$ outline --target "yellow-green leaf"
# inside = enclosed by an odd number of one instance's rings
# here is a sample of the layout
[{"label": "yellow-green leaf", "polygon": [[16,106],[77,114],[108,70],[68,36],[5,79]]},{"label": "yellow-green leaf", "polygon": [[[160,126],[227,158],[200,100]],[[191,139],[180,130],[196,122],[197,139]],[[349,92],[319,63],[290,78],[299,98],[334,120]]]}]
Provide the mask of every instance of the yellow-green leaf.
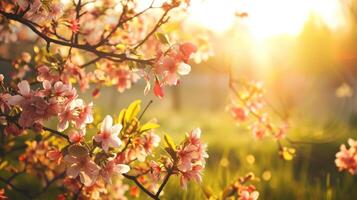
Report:
[{"label": "yellow-green leaf", "polygon": [[173,150],[176,150],[176,146],[170,135],[166,134],[164,134],[164,139],[166,146]]},{"label": "yellow-green leaf", "polygon": [[152,122],[149,122],[145,124],[141,127],[140,132],[144,132],[149,130],[158,128],[161,126],[157,124]]},{"label": "yellow-green leaf", "polygon": [[180,24],[182,23],[176,22],[173,22],[165,24],[162,28],[163,28],[164,32],[169,33],[175,31],[176,31],[180,28]]},{"label": "yellow-green leaf", "polygon": [[167,35],[162,33],[156,33],[155,35],[158,40],[163,44],[170,44],[169,39]]},{"label": "yellow-green leaf", "polygon": [[132,117],[138,116],[136,115],[140,112],[141,106],[141,100],[137,100],[135,101],[129,105],[129,106],[125,114],[125,122],[129,122],[134,118]]}]

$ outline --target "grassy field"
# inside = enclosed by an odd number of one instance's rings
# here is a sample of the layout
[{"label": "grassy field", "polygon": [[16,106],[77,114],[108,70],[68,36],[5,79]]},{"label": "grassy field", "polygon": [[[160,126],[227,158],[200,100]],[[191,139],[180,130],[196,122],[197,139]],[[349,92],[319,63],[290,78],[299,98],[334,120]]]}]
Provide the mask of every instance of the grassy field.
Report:
[{"label": "grassy field", "polygon": [[[300,141],[312,142],[310,144],[301,144],[294,146],[297,150],[297,155],[293,161],[285,161],[281,159],[278,154],[278,146],[275,141],[271,138],[264,139],[260,141],[254,140],[251,134],[245,128],[236,126],[227,113],[203,113],[181,112],[179,117],[173,117],[169,114],[161,120],[163,129],[170,129],[175,138],[182,138],[184,131],[181,127],[195,127],[199,123],[203,131],[203,138],[208,144],[208,151],[210,156],[204,175],[204,180],[202,187],[211,187],[218,194],[228,183],[249,172],[253,172],[260,180],[255,183],[260,193],[260,199],[323,199],[352,200],[357,198],[357,192],[355,189],[357,185],[357,179],[349,174],[338,172],[334,164],[334,157],[339,148],[339,144],[345,142],[347,137],[351,137],[355,130],[348,128],[348,124],[341,124],[332,128],[320,135],[316,136],[310,134],[310,138],[305,138],[304,134],[300,134],[303,129],[295,128],[288,135]],[[201,187],[193,184],[184,192],[177,190],[178,182],[172,179],[165,193],[165,199],[204,199],[203,193]],[[342,133],[334,140],[329,138],[337,132]],[[184,119],[178,122],[177,118]]]},{"label": "grassy field", "polygon": [[[177,110],[172,109],[173,101],[171,91],[167,91],[168,96],[163,102],[150,96],[146,97],[142,95],[141,90],[131,90],[126,93],[125,99],[113,91],[104,91],[97,103],[107,105],[99,112],[112,114],[117,113],[120,109],[126,107],[132,100],[142,97],[144,104],[154,98],[154,102],[144,117],[144,121],[155,117],[161,126],[158,134],[169,133],[177,142],[184,138],[185,133],[196,127],[201,127],[203,140],[208,144],[209,159],[203,177],[202,185],[190,184],[186,192],[179,189],[178,178],[171,178],[162,199],[204,199],[202,187],[211,187],[218,196],[226,185],[249,172],[253,172],[259,180],[254,183],[260,193],[260,199],[267,200],[306,200],[310,199],[343,200],[352,200],[357,199],[357,178],[345,172],[338,172],[334,162],[336,153],[339,149],[339,145],[346,142],[348,138],[355,138],[357,131],[353,115],[352,108],[348,106],[333,108],[338,111],[327,110],[329,103],[320,104],[320,108],[315,107],[316,111],[306,114],[306,110],[313,108],[300,107],[291,111],[291,126],[287,136],[297,142],[293,146],[297,151],[296,157],[291,161],[285,161],[279,157],[277,141],[270,137],[260,140],[255,140],[245,125],[237,125],[225,110],[225,106],[227,102],[227,90],[220,88],[217,93],[207,92],[207,84],[197,83],[190,88],[183,88],[181,92],[181,109]],[[218,84],[224,85],[225,81],[223,78]],[[315,96],[314,101],[325,97]],[[324,110],[323,114],[317,109]]]}]

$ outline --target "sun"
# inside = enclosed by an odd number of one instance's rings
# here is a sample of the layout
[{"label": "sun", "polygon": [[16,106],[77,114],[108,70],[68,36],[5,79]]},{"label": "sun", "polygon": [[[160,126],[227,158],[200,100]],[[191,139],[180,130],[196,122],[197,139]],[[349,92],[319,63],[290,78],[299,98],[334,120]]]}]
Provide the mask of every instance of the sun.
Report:
[{"label": "sun", "polygon": [[[218,0],[192,0],[189,10],[189,20],[216,32],[223,32],[237,25],[242,25],[247,28],[247,31],[251,33],[254,38],[261,39],[268,38],[272,36],[287,34],[288,35],[296,35],[300,33],[305,23],[311,15],[318,16],[324,24],[333,29],[343,25],[346,21],[341,4],[339,0]],[[236,17],[235,13],[244,12],[248,13],[248,17],[240,18]]]}]

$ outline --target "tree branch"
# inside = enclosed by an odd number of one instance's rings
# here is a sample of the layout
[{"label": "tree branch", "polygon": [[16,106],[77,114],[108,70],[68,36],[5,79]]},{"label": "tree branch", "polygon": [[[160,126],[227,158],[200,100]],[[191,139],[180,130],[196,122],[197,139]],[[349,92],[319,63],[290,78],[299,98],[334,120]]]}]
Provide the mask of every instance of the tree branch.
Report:
[{"label": "tree branch", "polygon": [[19,22],[24,25],[31,29],[31,30],[44,40],[46,41],[47,45],[48,48],[52,42],[53,43],[60,45],[78,49],[81,50],[92,53],[98,56],[99,57],[108,59],[111,58],[118,62],[129,61],[131,61],[149,65],[153,64],[154,59],[141,59],[129,57],[124,53],[119,53],[101,51],[96,49],[96,47],[88,44],[77,44],[72,42],[68,42],[60,40],[57,40],[47,36],[47,35],[40,30],[39,30],[28,20],[16,14],[8,13],[2,10],[0,10],[0,14],[9,19],[12,20]]}]

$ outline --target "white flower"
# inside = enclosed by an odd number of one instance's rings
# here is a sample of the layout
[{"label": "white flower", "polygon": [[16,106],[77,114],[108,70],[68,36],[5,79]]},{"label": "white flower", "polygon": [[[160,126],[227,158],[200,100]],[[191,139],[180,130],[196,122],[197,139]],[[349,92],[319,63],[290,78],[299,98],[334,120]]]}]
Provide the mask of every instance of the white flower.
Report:
[{"label": "white flower", "polygon": [[100,132],[95,136],[94,135],[94,140],[99,143],[100,142],[102,146],[102,149],[106,152],[108,151],[109,147],[118,148],[121,144],[122,143],[118,135],[119,135],[120,132],[122,128],[122,126],[121,124],[117,124],[113,126],[113,120],[111,116],[107,115],[101,124]]}]

